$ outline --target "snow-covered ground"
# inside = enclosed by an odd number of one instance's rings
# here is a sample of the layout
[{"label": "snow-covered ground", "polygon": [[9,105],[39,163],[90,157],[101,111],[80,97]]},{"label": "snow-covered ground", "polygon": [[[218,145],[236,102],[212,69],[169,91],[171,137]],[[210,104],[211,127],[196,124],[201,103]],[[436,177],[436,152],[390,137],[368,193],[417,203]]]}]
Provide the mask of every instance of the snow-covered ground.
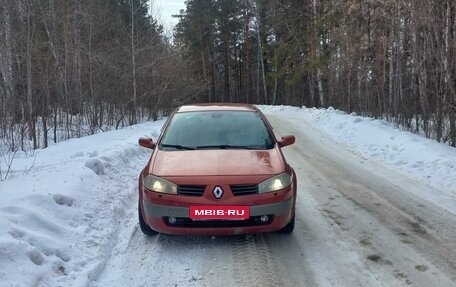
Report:
[{"label": "snow-covered ground", "polygon": [[358,116],[354,113],[349,115],[344,112],[330,108],[326,109],[304,108],[285,106],[259,106],[263,112],[278,114],[291,119],[297,125],[303,129],[317,129],[327,137],[346,146],[350,150],[358,155],[376,159],[397,172],[406,174],[427,185],[440,190],[440,194],[416,194],[456,214],[456,206],[453,201],[448,201],[448,198],[456,199],[456,149],[442,143],[408,132],[399,130],[391,123],[384,120],[380,120]]},{"label": "snow-covered ground", "polygon": [[86,286],[91,281],[96,279],[109,259],[112,249],[116,243],[119,229],[119,222],[131,208],[136,195],[135,185],[139,169],[146,163],[151,151],[139,147],[137,141],[140,136],[158,136],[163,121],[148,123],[77,139],[68,140],[36,152],[36,156],[27,158],[21,153],[13,162],[13,176],[0,184],[0,286]]},{"label": "snow-covered ground", "polygon": [[[123,129],[65,141],[36,152],[36,157],[18,156],[13,163],[13,176],[0,183],[0,286],[90,286],[102,276],[106,266],[117,266],[115,255],[124,246],[137,244],[128,240],[132,237],[121,226],[127,222],[136,222],[137,178],[140,170],[146,163],[151,151],[137,146],[139,136],[158,136],[163,121],[141,124]],[[260,106],[265,113],[287,118],[301,129],[319,130],[323,134],[322,145],[326,139],[339,142],[361,157],[377,160],[390,169],[413,177],[424,185],[432,186],[433,193],[410,190],[410,192],[456,215],[456,149],[407,132],[400,131],[387,122],[351,115],[332,109],[313,109],[279,106]],[[191,245],[181,247],[179,253],[188,254],[188,258],[182,258],[183,266],[192,261],[201,250],[193,250]],[[190,284],[183,275],[181,285]],[[199,277],[195,276],[191,283],[197,284]]]}]

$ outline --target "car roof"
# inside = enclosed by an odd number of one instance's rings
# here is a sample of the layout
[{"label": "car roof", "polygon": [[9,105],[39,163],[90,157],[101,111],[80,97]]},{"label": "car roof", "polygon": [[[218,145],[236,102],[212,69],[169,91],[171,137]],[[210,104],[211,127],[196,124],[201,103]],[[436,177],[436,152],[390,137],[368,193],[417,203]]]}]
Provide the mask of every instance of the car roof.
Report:
[{"label": "car roof", "polygon": [[258,111],[258,110],[255,106],[250,104],[232,103],[205,103],[201,104],[184,105],[177,109],[177,113],[183,112],[206,111],[249,111],[253,112],[254,111]]}]

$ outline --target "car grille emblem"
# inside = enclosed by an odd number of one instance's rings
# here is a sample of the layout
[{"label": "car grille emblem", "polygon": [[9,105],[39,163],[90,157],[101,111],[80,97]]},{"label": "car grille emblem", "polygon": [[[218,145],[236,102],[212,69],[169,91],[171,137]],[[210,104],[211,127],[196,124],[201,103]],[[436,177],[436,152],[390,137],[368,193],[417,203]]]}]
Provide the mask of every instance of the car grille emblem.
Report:
[{"label": "car grille emblem", "polygon": [[213,193],[216,199],[220,199],[221,198],[223,194],[223,189],[222,191],[221,187],[218,186],[214,188]]}]

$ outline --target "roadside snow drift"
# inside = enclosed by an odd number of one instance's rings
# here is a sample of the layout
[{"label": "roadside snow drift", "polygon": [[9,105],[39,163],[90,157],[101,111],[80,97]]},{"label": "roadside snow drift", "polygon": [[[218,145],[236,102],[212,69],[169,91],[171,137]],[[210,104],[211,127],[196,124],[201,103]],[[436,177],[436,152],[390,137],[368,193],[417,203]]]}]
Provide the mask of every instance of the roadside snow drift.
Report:
[{"label": "roadside snow drift", "polygon": [[356,154],[378,160],[382,165],[412,177],[423,184],[440,190],[433,194],[416,194],[456,214],[456,202],[456,149],[442,143],[408,132],[399,130],[391,123],[384,120],[379,120],[358,116],[354,113],[349,115],[344,112],[332,108],[324,109],[291,107],[287,106],[258,106],[265,113],[278,114],[288,118],[301,128],[315,130],[321,133],[328,139],[338,142]]},{"label": "roadside snow drift", "polygon": [[[137,125],[122,130],[112,131],[83,138],[69,140],[36,152],[36,158],[16,158],[14,162],[14,177],[0,183],[0,286],[87,286],[88,282],[96,280],[110,256],[111,251],[116,244],[119,228],[119,224],[136,199],[136,183],[140,168],[146,163],[151,151],[137,146],[137,140],[141,136],[157,137],[163,121]],[[33,167],[26,175],[20,170],[27,170],[34,160]]]}]

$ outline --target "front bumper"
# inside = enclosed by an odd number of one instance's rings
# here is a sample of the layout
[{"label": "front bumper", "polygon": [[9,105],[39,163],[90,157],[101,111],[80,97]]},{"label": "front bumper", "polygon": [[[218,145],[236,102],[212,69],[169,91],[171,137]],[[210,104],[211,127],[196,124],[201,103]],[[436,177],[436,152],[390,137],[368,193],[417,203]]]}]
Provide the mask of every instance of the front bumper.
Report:
[{"label": "front bumper", "polygon": [[[154,217],[170,217],[189,218],[189,207],[168,206],[155,204],[151,203],[146,200],[143,200],[143,205],[147,216]],[[256,205],[250,207],[250,216],[275,215],[284,215],[290,213],[292,206],[292,198],[285,201],[270,204]]]},{"label": "front bumper", "polygon": [[[291,219],[293,215],[293,197],[290,197],[283,201],[266,204],[256,205],[250,205],[250,219],[237,221],[218,220],[198,221],[192,221],[190,218],[190,211],[189,207],[154,204],[145,199],[142,202],[145,218],[148,224],[152,229],[161,233],[169,234],[190,235],[227,235],[277,231],[284,227]],[[175,225],[170,224],[167,219],[171,217],[178,219]],[[266,222],[259,221],[259,218],[266,214],[270,219]]]}]

